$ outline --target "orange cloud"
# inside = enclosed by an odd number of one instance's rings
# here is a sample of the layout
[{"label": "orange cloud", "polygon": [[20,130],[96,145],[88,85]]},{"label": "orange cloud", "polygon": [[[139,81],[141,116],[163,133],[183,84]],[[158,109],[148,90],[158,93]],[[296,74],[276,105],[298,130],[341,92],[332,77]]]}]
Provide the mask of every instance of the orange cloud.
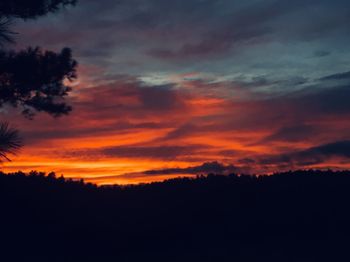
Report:
[{"label": "orange cloud", "polygon": [[[335,153],[329,157],[321,154],[314,154],[314,148],[337,141],[346,141],[349,137],[346,131],[350,126],[346,120],[350,113],[346,105],[333,107],[323,105],[331,102],[328,98],[339,94],[345,96],[344,90],[324,91],[311,95],[307,92],[296,95],[289,95],[259,99],[231,96],[228,91],[227,97],[209,92],[214,85],[197,82],[187,89],[177,85],[150,86],[135,78],[118,75],[112,83],[86,88],[78,88],[71,100],[74,110],[69,117],[54,119],[44,115],[38,115],[34,121],[26,120],[12,113],[7,118],[21,131],[26,145],[12,163],[4,163],[3,170],[7,172],[21,170],[25,171],[38,170],[63,174],[67,177],[80,178],[102,184],[109,183],[126,183],[147,182],[176,176],[180,174],[157,175],[146,170],[181,168],[201,165],[205,162],[218,161],[224,165],[234,164],[237,170],[261,173],[294,168],[335,166],[337,162],[339,167],[348,166],[344,154]],[[296,152],[304,152],[313,161],[316,156],[323,161],[314,161],[307,165],[300,162]],[[230,88],[229,83],[214,84],[222,88]],[[139,176],[124,176],[131,173],[141,173],[147,175]],[[181,175],[194,175],[185,172]],[[292,161],[285,161],[286,157]]]}]

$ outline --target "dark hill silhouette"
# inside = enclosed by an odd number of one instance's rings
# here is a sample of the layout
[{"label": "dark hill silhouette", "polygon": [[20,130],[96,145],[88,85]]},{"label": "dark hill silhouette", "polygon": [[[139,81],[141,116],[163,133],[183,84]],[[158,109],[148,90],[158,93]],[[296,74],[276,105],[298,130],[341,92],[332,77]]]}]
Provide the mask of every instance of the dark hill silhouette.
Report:
[{"label": "dark hill silhouette", "polygon": [[43,173],[33,172],[28,175],[22,173],[8,174],[0,173],[1,229],[1,261],[145,261],[286,261],[349,261],[350,213],[349,205],[350,195],[350,172],[316,171],[309,170],[283,173],[263,177],[233,175],[227,176],[200,176],[194,179],[185,178],[168,180],[164,182],[133,186],[110,186],[98,187],[91,184],[58,178],[52,173],[47,176]]}]

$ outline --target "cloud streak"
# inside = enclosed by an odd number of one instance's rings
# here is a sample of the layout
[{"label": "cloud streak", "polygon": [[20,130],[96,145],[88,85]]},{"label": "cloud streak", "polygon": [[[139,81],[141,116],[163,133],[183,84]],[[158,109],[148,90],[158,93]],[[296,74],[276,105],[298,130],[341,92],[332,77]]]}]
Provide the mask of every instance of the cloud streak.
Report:
[{"label": "cloud streak", "polygon": [[287,165],[291,167],[295,166],[299,167],[310,166],[317,164],[321,164],[326,163],[333,159],[336,159],[344,161],[347,163],[350,163],[350,140],[346,140],[344,141],[339,141],[331,143],[321,145],[309,148],[305,150],[298,151],[279,155],[277,156],[265,157],[259,160],[259,163],[268,165],[272,164],[283,165]]}]

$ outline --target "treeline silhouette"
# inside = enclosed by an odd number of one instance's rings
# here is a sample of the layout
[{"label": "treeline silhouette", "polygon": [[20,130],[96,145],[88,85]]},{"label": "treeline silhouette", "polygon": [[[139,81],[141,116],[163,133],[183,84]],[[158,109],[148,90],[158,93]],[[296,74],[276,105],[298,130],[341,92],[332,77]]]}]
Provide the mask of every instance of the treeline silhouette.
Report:
[{"label": "treeline silhouette", "polygon": [[167,261],[296,261],[349,261],[350,225],[350,171],[326,171],[308,170],[274,174],[270,176],[239,176],[234,174],[227,176],[213,175],[174,179],[150,184],[123,186],[98,186],[80,181],[67,180],[52,173],[48,174],[36,172],[25,174],[20,172],[11,174],[0,173],[0,193],[1,213],[0,218],[1,234],[0,261]]}]

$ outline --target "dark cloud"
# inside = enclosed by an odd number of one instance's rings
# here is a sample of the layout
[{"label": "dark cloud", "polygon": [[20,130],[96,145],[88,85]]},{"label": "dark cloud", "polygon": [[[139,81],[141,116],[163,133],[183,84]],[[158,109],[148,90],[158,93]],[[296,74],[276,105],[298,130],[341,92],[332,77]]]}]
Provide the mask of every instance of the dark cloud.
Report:
[{"label": "dark cloud", "polygon": [[166,141],[182,138],[188,136],[189,136],[195,133],[199,133],[203,128],[204,127],[199,127],[194,124],[190,123],[185,123],[187,124],[182,125],[174,130],[170,132],[165,136],[162,138],[161,139],[161,140]]},{"label": "dark cloud", "polygon": [[85,125],[71,126],[68,130],[66,126],[57,126],[57,128],[43,131],[38,131],[38,130],[26,132],[24,133],[24,137],[26,144],[35,142],[39,140],[63,139],[72,138],[76,138],[93,137],[106,135],[115,134],[126,132],[130,132],[131,130],[135,131],[139,129],[156,129],[161,127],[161,125],[157,123],[147,122],[139,123],[118,122],[111,124],[106,124],[102,126],[93,127]]},{"label": "dark cloud", "polygon": [[81,111],[81,114],[88,114],[90,118],[95,117],[99,118],[102,114],[106,118],[110,117],[121,118],[135,118],[139,121],[142,115],[148,118],[171,113],[171,112],[175,115],[177,112],[186,110],[186,95],[173,88],[173,85],[149,85],[136,79],[120,78],[115,80],[111,80],[109,84],[93,87],[95,88],[82,89],[79,94],[79,99],[74,102],[77,110]]},{"label": "dark cloud", "polygon": [[350,96],[350,84],[343,83],[339,84],[335,83],[329,88],[319,84],[306,86],[300,90],[279,95],[272,93],[262,94],[259,100],[259,93],[252,94],[251,97],[257,97],[252,101],[246,101],[241,103],[242,106],[247,107],[248,112],[245,114],[258,122],[259,124],[259,118],[270,124],[279,119],[279,124],[283,126],[299,126],[311,121],[333,117],[333,119],[338,119],[350,114],[350,103],[348,103]]},{"label": "dark cloud", "polygon": [[174,159],[178,157],[184,157],[189,156],[203,152],[208,148],[208,146],[202,145],[178,145],[180,146],[173,145],[169,146],[163,145],[165,146],[126,146],[108,147],[100,150],[100,153],[105,156],[111,157],[134,158],[151,158],[167,160]]},{"label": "dark cloud", "polygon": [[231,4],[227,2],[222,6],[226,5],[227,9],[227,15],[220,17],[219,24],[215,23],[211,24],[209,23],[206,31],[195,31],[197,37],[191,42],[181,43],[180,47],[175,49],[163,48],[155,48],[150,50],[149,54],[157,58],[174,60],[172,59],[187,60],[193,58],[198,58],[210,56],[214,54],[222,54],[227,53],[230,49],[243,44],[252,44],[257,39],[265,36],[271,33],[271,28],[266,23],[296,9],[301,8],[300,4],[296,4],[292,5],[275,1],[269,1],[261,2],[257,1],[254,5],[242,6]]},{"label": "dark cloud", "polygon": [[323,57],[328,56],[332,53],[330,51],[320,50],[316,51],[314,53],[315,58],[316,57]]},{"label": "dark cloud", "polygon": [[[284,41],[288,32],[288,41],[308,41],[310,37],[321,37],[341,28],[348,28],[344,26],[349,22],[348,2],[342,0],[328,1],[295,1],[257,0],[245,2],[240,1],[220,0],[209,1],[199,0],[178,1],[150,0],[146,2],[141,0],[123,1],[103,0],[101,1],[82,1],[74,8],[52,19],[48,18],[28,26],[20,24],[18,29],[21,31],[24,43],[29,43],[35,38],[37,43],[56,47],[65,43],[69,44],[82,58],[93,61],[98,57],[104,60],[108,60],[110,56],[118,55],[119,59],[132,59],[149,54],[154,57],[172,61],[177,60],[212,59],[215,54],[223,55],[229,53],[231,49],[239,51],[256,44],[262,44],[276,40]],[[344,31],[340,31],[339,35],[343,35]]]},{"label": "dark cloud", "polygon": [[243,41],[248,41],[263,35],[266,33],[264,29],[250,29],[250,31],[239,32],[235,33],[223,32],[220,34],[216,33],[212,33],[211,35],[200,40],[196,43],[186,43],[176,50],[167,49],[161,48],[155,49],[151,49],[149,52],[150,55],[160,59],[169,60],[187,60],[193,58],[198,58],[205,57],[213,55],[224,54],[233,47],[234,44],[238,44]]},{"label": "dark cloud", "polygon": [[350,96],[350,85],[345,86],[334,87],[330,89],[326,89],[316,90],[310,93],[306,92],[304,94],[302,93],[296,97],[290,100],[296,103],[296,107],[299,106],[299,111],[301,115],[303,109],[305,114],[313,114],[317,115],[326,114],[350,114],[350,104],[348,103]]},{"label": "dark cloud", "polygon": [[265,157],[259,160],[259,163],[265,165],[277,164],[278,165],[284,164],[290,167],[307,166],[325,163],[333,158],[337,158],[344,159],[350,162],[350,143],[349,139],[344,141],[339,141],[331,143],[325,144],[300,151],[278,155],[277,156]]},{"label": "dark cloud", "polygon": [[242,158],[244,159],[239,159],[238,162],[239,164],[248,165],[248,166],[252,165],[256,163],[256,160],[252,158]]},{"label": "dark cloud", "polygon": [[209,162],[201,164],[203,165],[184,168],[174,168],[158,170],[153,170],[145,171],[144,174],[150,175],[171,174],[210,174],[208,173],[220,174],[236,172],[240,169],[239,168],[234,166],[235,165],[225,165],[215,161],[213,162]]},{"label": "dark cloud", "polygon": [[346,72],[345,72],[333,74],[322,78],[320,80],[348,80],[350,81],[350,71]]},{"label": "dark cloud", "polygon": [[192,166],[184,168],[170,168],[154,170],[148,170],[143,172],[135,173],[129,173],[117,177],[119,178],[134,178],[148,176],[172,175],[196,175],[205,174],[203,175],[210,174],[222,174],[241,173],[247,170],[230,164],[226,165],[215,161],[211,162],[206,162],[200,165],[196,166]]},{"label": "dark cloud", "polygon": [[164,86],[148,87],[140,89],[139,98],[141,100],[143,107],[152,110],[168,111],[175,108],[184,107],[185,105],[181,100],[176,91],[172,90],[173,86],[169,85],[168,86]]},{"label": "dark cloud", "polygon": [[310,139],[311,136],[315,136],[319,133],[316,127],[315,127],[311,125],[298,125],[294,126],[284,127],[278,130],[274,133],[272,135],[268,136],[261,141],[261,143],[271,142],[276,141],[282,141],[293,142],[304,141]]},{"label": "dark cloud", "polygon": [[285,91],[292,90],[305,84],[307,84],[309,79],[306,78],[301,76],[290,76],[286,78],[282,79],[275,79],[264,76],[255,76],[250,79],[246,79],[242,80],[241,79],[237,79],[232,82],[232,84],[235,88],[237,86],[245,88],[253,89],[257,89],[270,88],[270,92],[274,90],[283,90]]}]

